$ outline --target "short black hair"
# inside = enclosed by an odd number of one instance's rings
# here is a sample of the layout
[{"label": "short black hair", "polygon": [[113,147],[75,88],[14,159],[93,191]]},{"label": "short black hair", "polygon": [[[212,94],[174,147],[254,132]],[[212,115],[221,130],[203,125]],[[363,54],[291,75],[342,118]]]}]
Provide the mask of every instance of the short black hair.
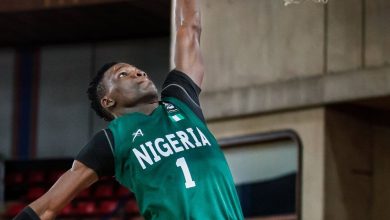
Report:
[{"label": "short black hair", "polygon": [[100,101],[104,96],[106,93],[106,89],[103,84],[102,82],[105,72],[113,66],[119,63],[120,62],[111,62],[104,64],[97,72],[97,73],[90,83],[87,92],[90,103],[91,108],[94,110],[96,114],[102,118],[107,121],[112,121],[115,117],[109,112],[103,108]]}]

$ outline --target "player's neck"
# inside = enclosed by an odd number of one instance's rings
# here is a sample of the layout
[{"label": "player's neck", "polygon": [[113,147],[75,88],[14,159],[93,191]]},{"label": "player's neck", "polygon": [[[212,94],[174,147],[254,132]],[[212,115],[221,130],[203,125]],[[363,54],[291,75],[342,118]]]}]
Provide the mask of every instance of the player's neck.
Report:
[{"label": "player's neck", "polygon": [[138,113],[142,113],[146,115],[150,115],[158,106],[158,100],[155,100],[149,103],[144,103],[131,107],[126,108],[118,109],[118,111],[114,112],[114,115],[117,117],[127,114],[138,112]]}]

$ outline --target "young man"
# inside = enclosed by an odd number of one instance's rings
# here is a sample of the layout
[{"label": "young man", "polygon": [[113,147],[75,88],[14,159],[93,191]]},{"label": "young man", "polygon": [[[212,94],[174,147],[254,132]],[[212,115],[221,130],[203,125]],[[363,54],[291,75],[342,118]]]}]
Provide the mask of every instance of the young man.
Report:
[{"label": "young man", "polygon": [[171,71],[164,83],[161,95],[162,101],[158,101],[158,94],[156,88],[143,71],[126,63],[109,63],[103,66],[90,84],[88,92],[92,107],[98,115],[111,122],[107,128],[97,133],[75,158],[72,168],[60,177],[50,190],[23,210],[15,219],[53,219],[79,192],[88,187],[103,176],[114,176],[123,185],[134,192],[141,212],[145,219],[164,219],[168,220],[181,219],[213,220],[224,219],[243,219],[242,213],[232,178],[226,161],[215,139],[207,128],[198,100],[204,71],[203,63],[199,45],[201,29],[199,4],[197,0],[178,0],[176,6],[176,21],[177,29],[175,55],[175,70]]}]

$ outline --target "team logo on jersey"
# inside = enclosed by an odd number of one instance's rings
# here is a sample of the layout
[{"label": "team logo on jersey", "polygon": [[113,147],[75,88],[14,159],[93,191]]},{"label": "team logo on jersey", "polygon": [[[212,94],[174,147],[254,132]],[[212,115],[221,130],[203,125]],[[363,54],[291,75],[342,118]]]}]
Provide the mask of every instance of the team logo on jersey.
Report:
[{"label": "team logo on jersey", "polygon": [[135,142],[133,141],[137,138],[135,137],[143,136],[144,136],[144,135],[141,129],[138,129],[137,131],[132,134],[133,135],[133,139],[132,142]]},{"label": "team logo on jersey", "polygon": [[178,110],[175,106],[169,103],[163,102],[164,105],[168,112],[169,113],[177,112]]},{"label": "team logo on jersey", "polygon": [[180,114],[176,114],[168,117],[172,120],[172,121],[177,122],[184,119],[184,116]]}]

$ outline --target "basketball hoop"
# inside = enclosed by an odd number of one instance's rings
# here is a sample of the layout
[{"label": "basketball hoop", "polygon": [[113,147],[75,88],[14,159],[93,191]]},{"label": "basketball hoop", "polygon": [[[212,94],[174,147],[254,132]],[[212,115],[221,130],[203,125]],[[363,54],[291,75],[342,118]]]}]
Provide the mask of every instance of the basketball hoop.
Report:
[{"label": "basketball hoop", "polygon": [[[298,4],[306,0],[284,0],[284,6],[287,6],[291,4]],[[316,3],[319,3],[324,4],[328,3],[328,0],[310,0]]]}]

